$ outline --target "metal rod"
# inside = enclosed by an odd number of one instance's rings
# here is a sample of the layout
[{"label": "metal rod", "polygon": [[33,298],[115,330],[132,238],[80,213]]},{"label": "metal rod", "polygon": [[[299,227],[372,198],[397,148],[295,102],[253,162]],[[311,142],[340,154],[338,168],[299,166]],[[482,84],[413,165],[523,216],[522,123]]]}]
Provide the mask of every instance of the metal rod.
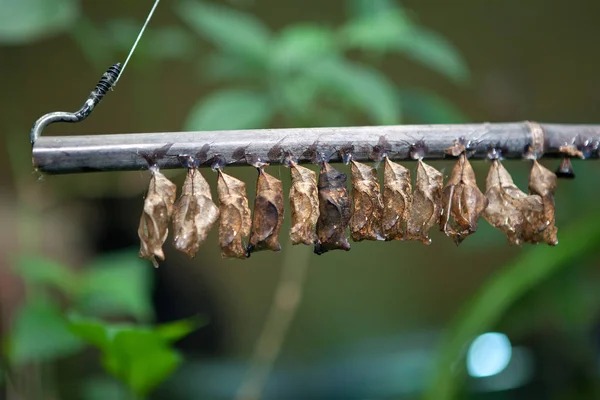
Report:
[{"label": "metal rod", "polygon": [[[315,162],[310,150],[331,157],[330,162],[342,161],[337,151],[353,145],[353,160],[368,161],[372,158],[372,149],[382,143],[382,137],[389,145],[386,154],[393,160],[411,160],[411,145],[421,141],[426,147],[424,153],[424,159],[439,159],[447,157],[445,150],[460,138],[471,147],[470,157],[474,159],[486,159],[492,148],[500,149],[503,157],[508,159],[523,158],[527,147],[533,148],[536,157],[562,157],[564,150],[558,150],[562,146],[570,146],[582,151],[586,158],[597,158],[600,135],[600,125],[541,124],[526,122],[440,125],[410,125],[388,126],[279,129],[119,134],[84,136],[39,136],[33,147],[33,166],[42,172],[54,174],[99,171],[140,170],[148,167],[145,155],[152,154],[171,145],[166,155],[158,160],[158,166],[163,169],[183,167],[177,156],[182,155],[195,155],[203,151],[203,161],[218,155],[228,164],[247,164],[244,155],[251,155],[274,164],[283,163],[283,152],[291,152],[299,163]],[[210,161],[205,161],[202,166],[211,166]]]}]

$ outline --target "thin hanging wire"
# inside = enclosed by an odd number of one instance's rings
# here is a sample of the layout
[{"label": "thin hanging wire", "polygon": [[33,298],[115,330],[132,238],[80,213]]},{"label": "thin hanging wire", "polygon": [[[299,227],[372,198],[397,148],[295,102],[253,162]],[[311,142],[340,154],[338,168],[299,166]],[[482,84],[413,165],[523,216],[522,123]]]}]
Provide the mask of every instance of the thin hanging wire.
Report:
[{"label": "thin hanging wire", "polygon": [[114,87],[122,75],[122,73],[125,69],[143,34],[152,17],[154,12],[159,4],[160,0],[155,0],[154,4],[151,10],[148,15],[146,20],[139,33],[121,69],[121,72],[112,86]]}]

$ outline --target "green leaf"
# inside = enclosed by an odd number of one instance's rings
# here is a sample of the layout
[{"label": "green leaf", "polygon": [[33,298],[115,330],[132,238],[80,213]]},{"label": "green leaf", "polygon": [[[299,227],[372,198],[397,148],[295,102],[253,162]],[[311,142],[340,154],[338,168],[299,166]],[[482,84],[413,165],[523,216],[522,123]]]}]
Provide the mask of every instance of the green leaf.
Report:
[{"label": "green leaf", "polygon": [[145,395],[159,384],[175,370],[182,360],[178,352],[171,348],[157,333],[145,330],[130,329],[120,331],[116,334],[111,347],[109,351],[104,353],[102,363],[106,370],[114,376],[124,381],[133,392],[139,395]]},{"label": "green leaf", "polygon": [[0,43],[11,44],[13,45],[30,43],[37,40],[66,31],[75,22],[79,15],[78,1],[72,0],[56,0],[52,1],[44,0],[2,0],[0,3]]},{"label": "green leaf", "polygon": [[411,59],[445,76],[458,84],[465,84],[469,78],[469,71],[466,63],[456,48],[441,35],[427,28],[418,25],[411,21],[407,14],[399,8],[389,12],[372,14],[368,17],[351,20],[340,30],[340,37],[343,46],[349,49],[355,48],[366,51],[386,52],[390,51],[399,52]]},{"label": "green leaf", "polygon": [[460,382],[465,377],[464,349],[476,336],[492,329],[508,309],[526,293],[554,274],[562,268],[573,265],[583,258],[595,255],[600,241],[600,227],[597,216],[588,216],[567,228],[560,235],[561,241],[559,246],[555,247],[540,245],[528,251],[508,265],[500,269],[483,284],[477,292],[467,301],[463,310],[459,313],[443,337],[437,363],[436,375],[424,398],[433,400],[447,400],[455,398],[456,392]]},{"label": "green leaf", "polygon": [[396,9],[383,13],[373,13],[361,18],[349,20],[340,30],[339,35],[343,46],[350,49],[355,48],[365,51],[375,51],[382,52],[392,50],[397,47],[399,42],[413,30],[413,23],[401,9]]},{"label": "green leaf", "polygon": [[149,320],[153,315],[150,293],[152,283],[151,276],[152,272],[142,260],[132,251],[106,255],[96,259],[89,267],[86,274],[83,278],[80,294],[77,304],[81,311],[85,313],[100,316],[131,316],[142,321]]},{"label": "green leaf", "polygon": [[336,42],[333,30],[313,24],[297,24],[286,28],[280,33],[272,47],[271,54],[271,68],[277,73],[282,73],[309,68],[313,68],[325,57],[330,57],[337,53]]},{"label": "green leaf", "polygon": [[67,322],[59,309],[50,302],[38,300],[33,302],[27,303],[19,310],[13,325],[8,348],[10,361],[18,365],[33,361],[38,362],[49,361],[76,353],[83,348],[83,342],[69,330]]},{"label": "green leaf", "polygon": [[400,8],[398,4],[393,0],[347,0],[348,9],[350,17],[369,17],[377,14],[391,11]]},{"label": "green leaf", "polygon": [[174,342],[186,336],[201,326],[206,324],[206,319],[197,316],[189,318],[175,321],[160,325],[155,328],[155,332],[163,339],[169,342]]},{"label": "green leaf", "polygon": [[15,263],[15,272],[21,276],[29,285],[44,285],[58,289],[68,296],[72,295],[76,290],[79,284],[79,278],[76,272],[56,261],[41,257],[29,255],[25,255],[18,258]]},{"label": "green leaf", "polygon": [[247,80],[255,82],[264,79],[265,72],[264,65],[258,65],[255,63],[249,62],[237,55],[222,53],[214,53],[206,56],[205,59],[200,60],[200,68],[204,76],[214,81],[227,81],[229,84],[232,81],[240,81]]},{"label": "green leaf", "polygon": [[69,328],[72,333],[88,343],[100,349],[105,351],[109,349],[113,338],[118,328],[98,320],[76,316],[69,316]]},{"label": "green leaf", "polygon": [[236,89],[229,89],[216,92],[201,100],[193,106],[188,116],[184,126],[184,130],[211,130],[234,129],[263,128],[267,126],[272,115],[271,105],[268,97],[265,95],[256,91]]},{"label": "green leaf", "polygon": [[393,83],[383,74],[379,71],[369,67],[340,60],[333,60],[323,63],[313,72],[313,76],[320,81],[324,88],[329,88],[341,98],[363,110],[373,123],[384,125],[399,124],[401,115],[401,104]]},{"label": "green leaf", "polygon": [[[188,32],[177,26],[168,26],[166,27],[151,27],[146,30],[142,39],[136,49],[136,56],[142,56],[155,59],[177,59],[189,57],[193,52],[194,44],[192,38]],[[113,43],[116,48],[124,52],[130,51],[131,46],[138,34],[141,27],[141,22],[133,19],[113,19],[107,23],[107,32]]]},{"label": "green leaf", "polygon": [[183,0],[174,8],[179,17],[198,33],[226,52],[237,54],[256,60],[266,60],[269,51],[270,33],[267,27],[258,19],[252,16],[221,5],[189,0]]},{"label": "green leaf", "polygon": [[433,124],[440,124],[463,123],[468,121],[468,118],[456,107],[452,103],[435,93],[419,89],[405,89],[400,91],[400,97],[402,101],[402,109],[407,118],[414,119],[416,123]]},{"label": "green leaf", "polygon": [[463,84],[469,80],[469,70],[466,63],[455,47],[441,35],[435,32],[425,28],[419,28],[413,30],[410,35],[407,35],[400,40],[397,46],[398,50],[403,52],[408,57],[416,61],[449,78],[456,83]]}]

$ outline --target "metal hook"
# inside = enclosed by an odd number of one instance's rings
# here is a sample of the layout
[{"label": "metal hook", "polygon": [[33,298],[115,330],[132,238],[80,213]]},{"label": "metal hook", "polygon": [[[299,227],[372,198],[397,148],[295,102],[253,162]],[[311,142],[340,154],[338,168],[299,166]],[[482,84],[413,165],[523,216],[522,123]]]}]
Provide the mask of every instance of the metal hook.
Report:
[{"label": "metal hook", "polygon": [[70,122],[68,123],[80,122],[89,116],[97,104],[99,103],[109,90],[112,90],[121,72],[121,63],[116,63],[107,70],[102,76],[100,80],[83,105],[79,110],[73,113],[69,112],[52,112],[44,115],[35,122],[30,134],[30,139],[32,147],[45,127],[54,122]]}]

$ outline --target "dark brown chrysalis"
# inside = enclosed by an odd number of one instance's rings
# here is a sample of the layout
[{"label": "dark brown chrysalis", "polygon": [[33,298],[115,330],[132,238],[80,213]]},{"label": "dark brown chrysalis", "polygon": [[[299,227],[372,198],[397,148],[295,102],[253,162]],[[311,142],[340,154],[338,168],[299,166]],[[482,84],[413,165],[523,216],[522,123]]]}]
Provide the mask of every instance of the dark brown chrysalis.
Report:
[{"label": "dark brown chrysalis", "polygon": [[247,252],[243,243],[243,239],[250,234],[251,224],[251,212],[249,208],[246,193],[245,183],[238,179],[224,173],[218,168],[218,180],[217,189],[219,201],[220,220],[219,231],[219,240],[222,257],[227,258],[247,258]]},{"label": "dark brown chrysalis", "polygon": [[432,227],[440,223],[440,218],[442,207],[442,198],[443,174],[419,159],[416,170],[416,181],[411,212],[407,225],[407,232],[406,239],[411,240],[418,240],[427,245],[431,244],[431,240],[429,236],[429,232]]},{"label": "dark brown chrysalis", "polygon": [[290,162],[291,180],[291,186],[289,194],[290,198],[292,225],[290,232],[290,236],[293,244],[301,244],[311,245],[316,243],[317,239],[316,231],[316,226],[319,216],[319,197],[315,172],[302,166],[298,165],[294,162]]},{"label": "dark brown chrysalis", "polygon": [[534,225],[539,225],[538,221],[543,214],[543,207],[541,197],[537,195],[528,195],[520,190],[514,183],[511,176],[498,159],[492,161],[491,167],[486,180],[486,196],[488,200],[488,205],[483,214],[484,218],[493,226],[502,231],[511,245],[520,245],[525,241],[529,241],[526,233],[537,229]]},{"label": "dark brown chrysalis", "polygon": [[165,258],[162,247],[168,236],[168,225],[173,212],[173,207],[176,197],[176,185],[170,181],[160,172],[156,166],[152,166],[150,170],[152,174],[147,195],[144,202],[144,207],[138,230],[138,235],[141,241],[141,245],[138,257],[150,260],[155,268],[159,265],[157,259],[164,260]]},{"label": "dark brown chrysalis", "polygon": [[532,243],[536,243],[543,242],[553,246],[558,245],[557,233],[557,229],[555,225],[555,211],[554,192],[556,188],[557,178],[555,174],[541,165],[534,159],[530,175],[529,186],[529,190],[531,194],[540,195],[543,207],[543,213],[535,216],[536,217],[529,229],[525,233],[525,240]]},{"label": "dark brown chrysalis", "polygon": [[274,251],[280,251],[281,247],[278,241],[278,237],[283,220],[284,213],[282,181],[265,172],[262,167],[258,168],[257,192],[254,207],[253,220],[248,249],[248,253],[268,249]]},{"label": "dark brown chrysalis", "polygon": [[182,192],[180,197],[174,205],[173,222],[174,238],[173,242],[176,249],[187,254],[193,259],[200,246],[206,239],[207,235],[219,218],[219,209],[213,202],[210,188],[207,182],[200,172],[198,168],[189,168],[182,188]]},{"label": "dark brown chrysalis", "polygon": [[410,218],[413,200],[410,170],[396,163],[390,161],[388,157],[385,157],[384,168],[384,177],[383,208],[382,222],[383,234],[386,240],[403,240],[407,233],[405,226]]},{"label": "dark brown chrysalis", "polygon": [[488,200],[477,186],[474,172],[466,156],[465,152],[462,152],[443,190],[442,197],[442,213],[440,223],[441,230],[448,236],[452,238],[457,246],[468,236],[477,230],[477,222],[479,217],[483,212],[487,206]]},{"label": "dark brown chrysalis", "polygon": [[381,229],[382,216],[383,212],[383,205],[378,178],[377,171],[374,167],[351,160],[351,167],[352,195],[352,206],[351,217],[349,223],[351,237],[353,241],[372,240],[383,240],[383,235]]},{"label": "dark brown chrysalis", "polygon": [[349,223],[351,214],[351,207],[347,187],[346,188],[347,177],[344,173],[334,168],[327,162],[324,161],[321,164],[318,187],[319,203],[320,214],[317,224],[317,240],[314,251],[317,254],[322,254],[330,250],[350,250],[350,245],[346,236],[346,229]]}]

